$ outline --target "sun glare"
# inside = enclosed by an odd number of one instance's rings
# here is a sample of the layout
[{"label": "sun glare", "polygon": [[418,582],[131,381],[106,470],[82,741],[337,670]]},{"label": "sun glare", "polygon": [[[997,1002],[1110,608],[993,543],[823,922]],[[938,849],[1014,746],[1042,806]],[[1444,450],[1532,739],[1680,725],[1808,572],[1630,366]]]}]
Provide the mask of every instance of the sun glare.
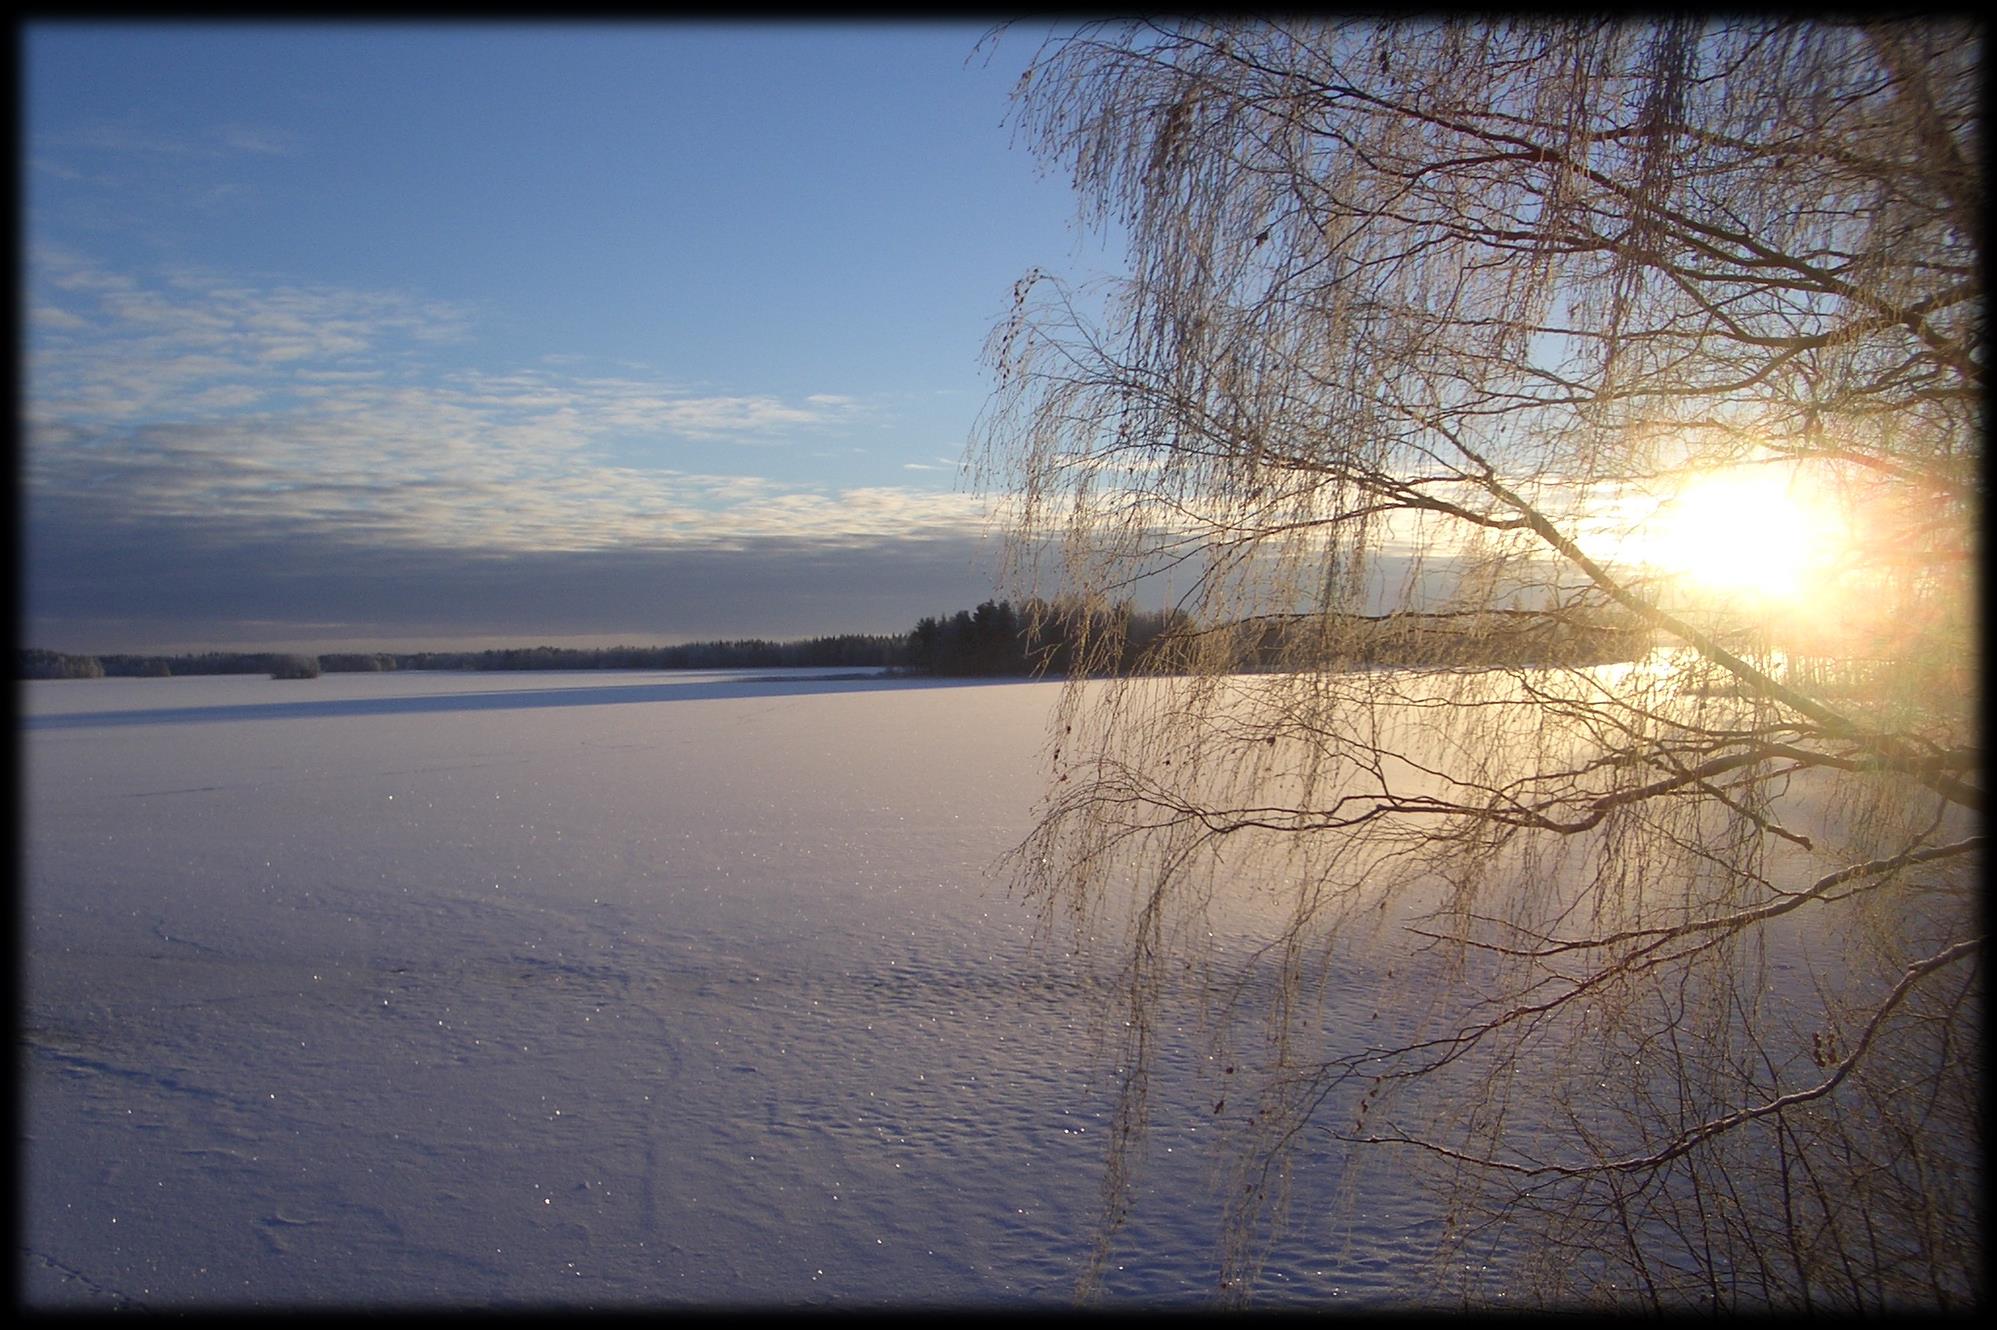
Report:
[{"label": "sun glare", "polygon": [[1812,573],[1832,551],[1839,524],[1829,505],[1790,469],[1762,466],[1707,472],[1694,477],[1660,507],[1633,541],[1638,557],[1655,568],[1682,578],[1692,588],[1733,598],[1754,598],[1770,604],[1795,604],[1812,590]]}]

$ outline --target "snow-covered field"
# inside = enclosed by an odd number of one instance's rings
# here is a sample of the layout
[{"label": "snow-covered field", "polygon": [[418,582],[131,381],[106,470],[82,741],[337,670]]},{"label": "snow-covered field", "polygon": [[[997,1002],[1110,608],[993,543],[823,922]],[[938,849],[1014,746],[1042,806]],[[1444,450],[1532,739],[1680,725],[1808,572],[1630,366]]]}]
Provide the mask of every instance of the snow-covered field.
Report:
[{"label": "snow-covered field", "polygon": [[[1091,1055],[1089,979],[989,869],[1026,831],[1046,774],[1040,751],[1058,685],[928,683],[776,671],[732,675],[596,672],[566,674],[371,674],[38,682],[22,686],[21,1289],[32,1306],[241,1305],[1066,1304],[1095,1233],[1109,1100]],[[1152,1087],[1157,1121],[1133,1219],[1117,1241],[1104,1291],[1111,1300],[1202,1301],[1214,1294],[1219,1119],[1189,1038]],[[1338,1237],[1305,1197],[1264,1270],[1263,1300],[1402,1301],[1434,1225],[1422,1197],[1366,1194]]]}]

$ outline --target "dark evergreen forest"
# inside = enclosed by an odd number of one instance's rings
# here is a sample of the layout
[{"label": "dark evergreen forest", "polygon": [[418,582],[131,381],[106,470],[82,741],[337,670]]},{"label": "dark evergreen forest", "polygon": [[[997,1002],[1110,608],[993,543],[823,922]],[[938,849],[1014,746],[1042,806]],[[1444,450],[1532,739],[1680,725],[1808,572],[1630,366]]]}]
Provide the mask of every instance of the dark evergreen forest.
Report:
[{"label": "dark evergreen forest", "polygon": [[1400,614],[1354,618],[1326,637],[1321,622],[1280,615],[1203,628],[1178,610],[1142,611],[1130,602],[1102,608],[1032,599],[1017,607],[1007,600],[988,601],[945,617],[924,617],[906,635],[850,634],[786,641],[747,639],[654,646],[564,648],[545,645],[472,651],[352,652],[308,656],[273,652],[209,652],[174,655],[125,654],[77,655],[36,648],[17,651],[17,679],[40,679],[248,674],[308,679],[318,673],[406,670],[528,671],[610,669],[680,670],[758,668],[884,669],[894,673],[947,677],[1069,675],[1080,661],[1090,674],[1169,673],[1215,633],[1246,640],[1240,658],[1256,669],[1325,669],[1397,666],[1479,668],[1497,665],[1578,664],[1633,659],[1649,647],[1649,635],[1609,615],[1586,620],[1534,611],[1485,611],[1478,615]]}]

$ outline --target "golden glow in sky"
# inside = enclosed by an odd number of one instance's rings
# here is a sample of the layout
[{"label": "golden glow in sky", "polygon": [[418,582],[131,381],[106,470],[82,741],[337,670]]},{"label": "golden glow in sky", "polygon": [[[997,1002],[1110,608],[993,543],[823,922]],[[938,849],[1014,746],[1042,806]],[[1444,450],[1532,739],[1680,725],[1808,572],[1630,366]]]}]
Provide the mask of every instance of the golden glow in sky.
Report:
[{"label": "golden glow in sky", "polygon": [[1788,466],[1745,466],[1696,474],[1658,507],[1650,518],[1621,542],[1625,554],[1686,583],[1686,589],[1720,595],[1731,600],[1754,599],[1771,606],[1794,606],[1807,598],[1850,541],[1849,524],[1830,494]]}]

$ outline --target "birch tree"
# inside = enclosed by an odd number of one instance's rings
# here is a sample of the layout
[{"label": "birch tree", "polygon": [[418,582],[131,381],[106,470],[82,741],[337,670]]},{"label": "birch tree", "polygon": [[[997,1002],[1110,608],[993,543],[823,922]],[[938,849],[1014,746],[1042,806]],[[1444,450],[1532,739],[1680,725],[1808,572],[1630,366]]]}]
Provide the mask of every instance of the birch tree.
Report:
[{"label": "birch tree", "polygon": [[[1981,847],[1974,555],[1982,495],[1981,26],[1670,18],[1647,22],[1102,23],[1048,41],[1019,82],[1017,127],[1035,153],[1072,176],[1085,219],[1128,238],[1128,273],[1105,290],[1028,273],[988,350],[998,384],[973,447],[980,480],[1014,505],[1013,573],[1022,590],[1106,603],[1161,586],[1183,617],[1128,678],[1087,678],[1120,644],[1079,652],[1054,731],[1043,816],[1015,860],[1024,889],[1117,964],[1120,1111],[1105,1195],[1106,1236],[1129,1206],[1167,995],[1191,973],[1210,991],[1270,992],[1252,1019],[1216,1015],[1211,1035],[1242,1051],[1223,1289],[1252,1296],[1259,1253],[1282,1220],[1295,1143],[1330,1136],[1397,1169],[1430,1168],[1451,1199],[1439,1260],[1529,1233],[1508,1290],[1562,1302],[1731,1307],[1959,1306],[1981,1291]],[[1357,955],[1403,987],[1383,1027],[1333,1027],[1326,1003]],[[1268,922],[1254,950],[1213,943],[1248,917]]]}]

